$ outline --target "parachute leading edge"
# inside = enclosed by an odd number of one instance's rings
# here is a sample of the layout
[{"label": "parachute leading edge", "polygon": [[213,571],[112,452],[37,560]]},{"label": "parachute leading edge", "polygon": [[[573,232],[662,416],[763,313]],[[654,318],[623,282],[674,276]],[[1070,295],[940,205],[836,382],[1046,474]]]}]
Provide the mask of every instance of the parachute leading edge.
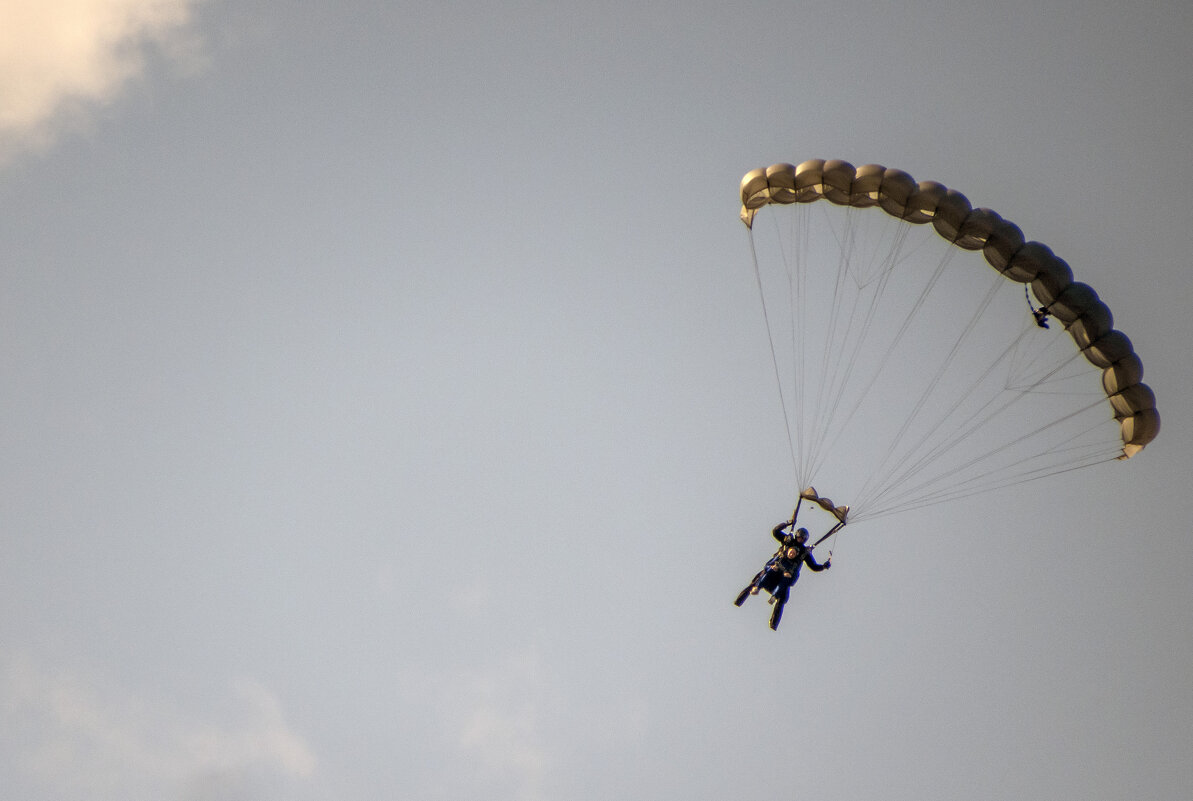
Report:
[{"label": "parachute leading edge", "polygon": [[[916,182],[905,172],[873,164],[856,167],[842,160],[809,160],[797,166],[783,163],[746,173],[741,182],[741,220],[751,228],[757,210],[769,204],[809,203],[824,198],[837,205],[861,208],[877,206],[891,216],[915,225],[931,223],[941,238],[965,250],[981,250],[987,262],[1007,279],[1028,285],[1041,307],[1062,323],[1085,359],[1102,370],[1103,389],[1121,427],[1122,449],[1120,459],[1131,458],[1158,436],[1160,420],[1152,390],[1142,382],[1143,366],[1126,335],[1113,328],[1113,315],[1090,286],[1073,280],[1071,268],[1042,243],[1025,240],[1020,228],[989,209],[972,207],[966,196],[933,181]],[[836,507],[810,490],[803,497],[834,513],[843,524],[849,507]]]}]

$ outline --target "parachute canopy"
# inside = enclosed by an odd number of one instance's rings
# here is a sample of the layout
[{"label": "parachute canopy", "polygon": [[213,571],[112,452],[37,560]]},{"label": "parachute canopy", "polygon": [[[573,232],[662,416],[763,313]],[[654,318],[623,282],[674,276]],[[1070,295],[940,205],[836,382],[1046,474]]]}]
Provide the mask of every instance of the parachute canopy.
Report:
[{"label": "parachute canopy", "polygon": [[[850,497],[851,519],[948,499],[1106,460],[1131,458],[1156,437],[1161,426],[1152,390],[1142,382],[1143,366],[1126,335],[1115,329],[1109,308],[1088,285],[1074,281],[1071,268],[1044,244],[1026,240],[1020,228],[988,208],[974,208],[965,196],[934,181],[917,182],[905,172],[872,164],[856,167],[844,161],[809,160],[797,166],[784,163],[748,172],[741,181],[741,217],[749,232],[799,489],[810,486],[833,448],[849,441],[850,422],[866,421],[861,445],[877,447],[860,468],[873,471],[861,498]],[[760,258],[754,218],[765,209],[773,210],[775,246]],[[984,285],[980,266],[952,264],[953,253],[981,250],[994,282]],[[1104,422],[1111,424],[1117,445],[1107,451]],[[910,399],[906,411],[895,411],[898,394]],[[812,213],[810,203],[827,199],[824,213]],[[1045,332],[1045,313],[1062,325]],[[1016,301],[1005,287],[1026,286]],[[816,251],[818,237],[831,246]]]}]

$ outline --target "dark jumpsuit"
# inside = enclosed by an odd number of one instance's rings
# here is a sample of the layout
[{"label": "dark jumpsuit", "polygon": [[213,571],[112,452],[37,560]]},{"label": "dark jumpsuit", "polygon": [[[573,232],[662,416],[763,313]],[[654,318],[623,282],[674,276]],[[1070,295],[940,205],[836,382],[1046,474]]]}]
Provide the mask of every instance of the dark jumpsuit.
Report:
[{"label": "dark jumpsuit", "polygon": [[[814,572],[825,570],[828,565],[818,563],[806,545],[800,545],[793,534],[782,532],[791,523],[785,522],[779,524],[772,529],[772,535],[780,544],[780,548],[735,600],[735,605],[740,606],[755,589],[764,590],[771,594],[774,607],[770,621],[770,628],[775,631],[779,623],[791,588],[798,579],[801,567],[805,564]],[[797,552],[790,558],[786,555],[791,548]]]}]

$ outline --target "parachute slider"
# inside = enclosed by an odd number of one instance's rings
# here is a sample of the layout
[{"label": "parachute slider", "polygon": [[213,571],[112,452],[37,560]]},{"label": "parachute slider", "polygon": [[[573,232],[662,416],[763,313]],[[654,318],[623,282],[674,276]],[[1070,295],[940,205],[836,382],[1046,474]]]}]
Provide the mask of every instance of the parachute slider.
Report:
[{"label": "parachute slider", "polygon": [[817,504],[823,509],[834,515],[842,526],[846,523],[849,510],[848,505],[838,506],[834,506],[830,498],[819,496],[814,487],[809,487],[800,493],[800,500],[807,500]]},{"label": "parachute slider", "polygon": [[849,509],[848,505],[834,506],[830,498],[819,496],[814,487],[809,487],[800,494],[800,502],[807,500],[816,504],[836,517],[838,522],[826,533],[809,546],[813,549],[830,538],[846,525]]}]

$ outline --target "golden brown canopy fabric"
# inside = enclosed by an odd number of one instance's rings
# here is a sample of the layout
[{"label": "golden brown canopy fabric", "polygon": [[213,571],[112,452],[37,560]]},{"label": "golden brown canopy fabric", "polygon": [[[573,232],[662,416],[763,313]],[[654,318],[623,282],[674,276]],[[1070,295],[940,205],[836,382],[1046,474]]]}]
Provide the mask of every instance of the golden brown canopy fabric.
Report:
[{"label": "golden brown canopy fabric", "polygon": [[857,207],[877,206],[890,215],[912,224],[931,223],[941,237],[961,248],[982,251],[986,261],[1008,279],[1030,285],[1037,300],[1052,316],[1061,321],[1086,359],[1103,370],[1103,386],[1121,428],[1124,459],[1134,456],[1156,437],[1161,426],[1152,390],[1142,382],[1143,366],[1126,335],[1114,329],[1112,313],[1089,285],[1074,281],[1071,269],[1044,244],[1025,240],[1020,228],[987,208],[974,208],[963,194],[932,181],[916,182],[908,173],[874,164],[857,167],[842,160],[810,160],[797,165],[782,163],[747,173],[741,181],[741,219],[750,228],[757,210],[768,204],[809,203],[823,198],[835,204]]}]

